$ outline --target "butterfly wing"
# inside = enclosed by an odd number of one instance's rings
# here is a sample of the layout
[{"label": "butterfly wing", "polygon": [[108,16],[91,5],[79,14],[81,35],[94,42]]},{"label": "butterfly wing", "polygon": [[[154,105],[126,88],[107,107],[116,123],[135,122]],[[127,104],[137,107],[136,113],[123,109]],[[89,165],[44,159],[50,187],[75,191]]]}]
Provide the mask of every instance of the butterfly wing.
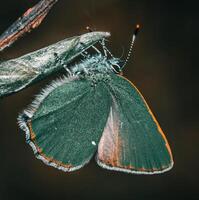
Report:
[{"label": "butterfly wing", "polygon": [[65,79],[54,83],[43,92],[33,103],[31,108],[25,111],[19,118],[19,122],[22,129],[26,131],[27,142],[31,145],[37,158],[40,159],[48,165],[55,167],[64,171],[73,171],[78,169],[87,164],[97,149],[97,144],[98,144],[104,129],[109,113],[111,102],[111,97],[106,89],[102,85],[98,84],[95,89],[91,88],[89,81],[85,79],[73,78],[73,80]]},{"label": "butterfly wing", "polygon": [[98,149],[97,161],[100,166],[113,170],[121,171],[125,172],[143,174],[149,174],[160,173],[169,170],[173,164],[172,154],[168,143],[165,136],[148,106],[140,93],[133,84],[123,77],[119,76],[112,76],[112,81],[110,84],[110,89],[113,101],[106,126],[99,144]]}]

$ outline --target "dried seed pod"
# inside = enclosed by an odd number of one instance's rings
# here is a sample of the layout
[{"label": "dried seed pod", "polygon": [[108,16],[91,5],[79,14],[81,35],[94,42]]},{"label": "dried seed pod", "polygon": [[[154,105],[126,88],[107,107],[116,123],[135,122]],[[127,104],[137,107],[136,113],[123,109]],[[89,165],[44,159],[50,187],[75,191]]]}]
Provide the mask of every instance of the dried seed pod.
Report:
[{"label": "dried seed pod", "polygon": [[106,32],[92,32],[88,33],[63,40],[44,48],[38,50],[18,58],[9,60],[4,62],[0,63],[0,97],[16,92],[26,87],[32,83],[36,82],[61,69],[76,57],[88,48],[104,38],[109,36],[110,34]]}]

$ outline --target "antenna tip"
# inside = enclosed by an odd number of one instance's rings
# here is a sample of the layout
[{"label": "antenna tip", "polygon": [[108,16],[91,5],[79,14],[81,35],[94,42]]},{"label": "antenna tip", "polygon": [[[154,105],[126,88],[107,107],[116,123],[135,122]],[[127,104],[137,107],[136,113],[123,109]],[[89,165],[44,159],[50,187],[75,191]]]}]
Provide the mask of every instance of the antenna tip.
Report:
[{"label": "antenna tip", "polygon": [[137,24],[134,32],[134,36],[136,36],[140,29],[140,25],[138,24]]},{"label": "antenna tip", "polygon": [[139,23],[138,25],[137,23],[136,28],[139,29],[140,27]]},{"label": "antenna tip", "polygon": [[88,26],[86,28],[87,31],[92,32],[94,31]]}]

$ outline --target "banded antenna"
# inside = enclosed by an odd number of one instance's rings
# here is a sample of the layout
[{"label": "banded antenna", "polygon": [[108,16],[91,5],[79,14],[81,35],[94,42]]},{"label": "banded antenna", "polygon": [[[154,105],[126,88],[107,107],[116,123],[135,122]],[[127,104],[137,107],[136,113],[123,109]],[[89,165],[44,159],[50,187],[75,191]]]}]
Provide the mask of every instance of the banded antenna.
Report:
[{"label": "banded antenna", "polygon": [[140,25],[138,24],[137,23],[135,30],[134,29],[134,34],[133,34],[131,43],[128,54],[127,55],[126,59],[122,67],[120,68],[123,69],[129,60],[131,56],[135,41],[137,35],[140,29]]}]

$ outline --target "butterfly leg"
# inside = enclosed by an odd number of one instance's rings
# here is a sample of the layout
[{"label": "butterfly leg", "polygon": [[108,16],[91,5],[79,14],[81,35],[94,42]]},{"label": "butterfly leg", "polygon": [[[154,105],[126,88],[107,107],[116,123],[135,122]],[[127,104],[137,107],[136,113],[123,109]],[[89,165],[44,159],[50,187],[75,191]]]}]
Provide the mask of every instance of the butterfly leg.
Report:
[{"label": "butterfly leg", "polygon": [[89,56],[87,51],[82,52],[81,54],[84,58],[88,58]]},{"label": "butterfly leg", "polygon": [[65,65],[63,66],[65,70],[66,70],[70,77],[71,75],[72,77],[72,73],[71,70],[66,66],[68,65]]},{"label": "butterfly leg", "polygon": [[91,47],[97,52],[97,53],[101,55],[101,52],[94,46]]},{"label": "butterfly leg", "polygon": [[103,48],[104,53],[105,57],[107,57],[107,53],[113,58],[115,57],[113,55],[106,46],[105,41],[105,39],[101,39],[103,40],[100,42]]}]

